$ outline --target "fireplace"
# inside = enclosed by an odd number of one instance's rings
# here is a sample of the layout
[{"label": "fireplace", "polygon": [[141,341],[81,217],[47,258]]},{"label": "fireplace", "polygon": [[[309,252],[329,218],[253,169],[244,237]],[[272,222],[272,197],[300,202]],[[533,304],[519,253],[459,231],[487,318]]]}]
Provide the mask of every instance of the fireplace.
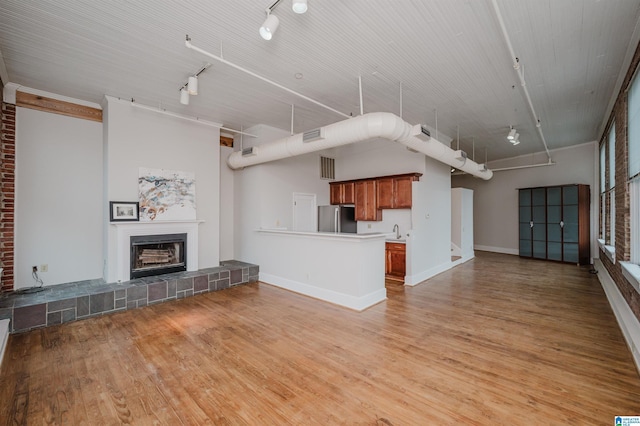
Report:
[{"label": "fireplace", "polygon": [[137,278],[187,270],[187,233],[181,234],[166,234],[135,236],[130,236],[130,279]]}]

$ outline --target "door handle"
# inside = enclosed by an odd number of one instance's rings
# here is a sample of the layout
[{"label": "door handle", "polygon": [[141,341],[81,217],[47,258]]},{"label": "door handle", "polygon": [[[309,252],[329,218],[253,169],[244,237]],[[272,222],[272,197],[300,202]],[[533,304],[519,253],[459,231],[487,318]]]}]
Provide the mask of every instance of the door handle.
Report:
[{"label": "door handle", "polygon": [[563,228],[564,226],[564,222],[562,221],[560,221],[560,227]]},{"label": "door handle", "polygon": [[533,228],[534,226],[534,222],[532,221],[530,221],[530,228]]}]

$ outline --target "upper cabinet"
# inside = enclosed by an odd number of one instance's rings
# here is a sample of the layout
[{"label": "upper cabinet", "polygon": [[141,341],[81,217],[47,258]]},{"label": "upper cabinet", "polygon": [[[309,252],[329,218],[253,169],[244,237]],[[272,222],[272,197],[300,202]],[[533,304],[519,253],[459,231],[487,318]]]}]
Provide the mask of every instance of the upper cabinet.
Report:
[{"label": "upper cabinet", "polygon": [[347,204],[355,204],[355,181],[349,181],[347,182],[334,182],[330,183],[330,204],[334,205]]},{"label": "upper cabinet", "polygon": [[370,179],[368,180],[360,180],[355,182],[355,217],[356,221],[360,220],[365,221],[378,221],[382,220],[381,212],[377,207],[377,201],[376,203],[377,196],[376,191],[377,183],[375,179]]},{"label": "upper cabinet", "polygon": [[391,209],[412,208],[412,182],[419,180],[420,174],[413,174],[409,175],[405,175],[377,178],[377,201],[378,209]]},{"label": "upper cabinet", "polygon": [[354,204],[356,209],[356,220],[373,221],[381,221],[381,209],[400,209],[412,207],[412,181],[418,181],[421,176],[420,172],[400,175],[377,177],[348,181],[330,182],[330,204],[334,205],[347,204]]}]

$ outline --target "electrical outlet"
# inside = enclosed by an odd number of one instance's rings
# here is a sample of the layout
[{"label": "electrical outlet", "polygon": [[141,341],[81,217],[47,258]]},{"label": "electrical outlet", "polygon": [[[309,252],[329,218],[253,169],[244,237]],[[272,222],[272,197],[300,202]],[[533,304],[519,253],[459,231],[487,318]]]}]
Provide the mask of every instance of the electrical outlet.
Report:
[{"label": "electrical outlet", "polygon": [[48,264],[42,264],[44,265],[40,265],[40,272],[48,272]]},{"label": "electrical outlet", "polygon": [[38,271],[38,267],[36,266],[32,266],[32,272],[35,273]]}]

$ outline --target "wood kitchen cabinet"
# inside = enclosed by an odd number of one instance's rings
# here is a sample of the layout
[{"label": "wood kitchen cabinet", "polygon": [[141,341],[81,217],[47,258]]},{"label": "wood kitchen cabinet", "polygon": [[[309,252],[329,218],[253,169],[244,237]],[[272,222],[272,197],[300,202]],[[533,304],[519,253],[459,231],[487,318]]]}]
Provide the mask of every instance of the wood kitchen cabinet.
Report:
[{"label": "wood kitchen cabinet", "polygon": [[378,209],[389,209],[412,208],[412,181],[418,181],[420,174],[416,174],[393,176],[377,178],[377,202]]},{"label": "wood kitchen cabinet", "polygon": [[355,182],[352,181],[348,182],[334,182],[330,183],[330,205],[355,204]]},{"label": "wood kitchen cabinet", "polygon": [[403,243],[399,243],[387,242],[386,245],[385,258],[386,260],[385,271],[386,278],[403,281],[406,273],[406,245]]},{"label": "wood kitchen cabinet", "polygon": [[368,221],[380,221],[382,218],[381,212],[377,207],[377,182],[373,178],[368,180],[360,180],[355,182],[355,220]]}]

